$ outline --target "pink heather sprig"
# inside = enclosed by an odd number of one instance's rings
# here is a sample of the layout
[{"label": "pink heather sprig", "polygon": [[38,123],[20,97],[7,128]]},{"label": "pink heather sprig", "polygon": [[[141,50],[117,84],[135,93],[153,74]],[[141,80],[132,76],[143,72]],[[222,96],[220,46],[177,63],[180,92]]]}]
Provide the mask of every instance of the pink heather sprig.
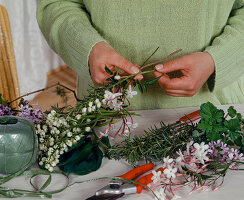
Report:
[{"label": "pink heather sprig", "polygon": [[220,164],[221,165],[223,165],[230,164],[229,168],[232,169],[239,169],[239,162],[243,162],[244,160],[243,154],[241,153],[240,152],[238,149],[230,148],[225,143],[220,140],[216,141],[218,142],[213,142],[209,143],[209,154],[210,158],[214,160]]}]

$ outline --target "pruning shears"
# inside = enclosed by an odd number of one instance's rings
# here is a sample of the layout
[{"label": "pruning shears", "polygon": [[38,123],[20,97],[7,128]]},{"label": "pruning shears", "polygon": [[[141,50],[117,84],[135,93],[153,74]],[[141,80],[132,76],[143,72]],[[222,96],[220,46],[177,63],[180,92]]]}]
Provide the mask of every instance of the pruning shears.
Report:
[{"label": "pruning shears", "polygon": [[[139,195],[144,187],[144,186],[154,181],[152,180],[153,174],[151,173],[142,177],[137,180],[136,181],[136,182],[141,184],[135,184],[129,181],[129,180],[133,180],[154,168],[154,164],[153,163],[149,163],[144,165],[143,165],[136,168],[118,177],[122,178],[124,179],[119,179],[113,180],[106,186],[96,192],[95,195],[87,199],[88,200],[114,200],[119,198],[125,195],[138,193]],[[160,168],[155,171],[157,172],[161,170],[162,174],[165,168]],[[124,180],[128,178],[128,181]],[[139,185],[142,184],[144,185]]]}]

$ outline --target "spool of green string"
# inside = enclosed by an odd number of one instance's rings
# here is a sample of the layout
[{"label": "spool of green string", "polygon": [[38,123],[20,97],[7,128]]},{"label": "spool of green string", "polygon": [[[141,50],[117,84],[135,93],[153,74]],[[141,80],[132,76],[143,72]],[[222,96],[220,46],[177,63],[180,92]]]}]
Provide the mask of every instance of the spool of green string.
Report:
[{"label": "spool of green string", "polygon": [[18,172],[24,168],[28,168],[32,166],[36,161],[37,157],[38,145],[38,140],[35,131],[34,124],[29,120],[20,117],[12,116],[5,116],[0,118],[0,174],[12,174]]}]

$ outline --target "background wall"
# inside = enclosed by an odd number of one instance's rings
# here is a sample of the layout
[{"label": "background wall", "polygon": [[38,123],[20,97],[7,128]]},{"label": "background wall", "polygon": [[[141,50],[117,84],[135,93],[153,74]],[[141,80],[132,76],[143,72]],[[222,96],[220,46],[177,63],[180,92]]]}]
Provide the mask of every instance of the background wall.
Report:
[{"label": "background wall", "polygon": [[[20,90],[21,94],[25,94],[29,92],[37,90],[45,87],[47,79],[46,73],[51,70],[56,68],[64,64],[60,57],[57,56],[48,46],[39,29],[36,19],[36,8],[38,0],[0,0],[0,4],[7,8],[10,20],[11,27],[15,53],[16,58],[16,62],[18,73],[19,78]],[[28,99],[32,98],[33,97],[28,97]]]}]

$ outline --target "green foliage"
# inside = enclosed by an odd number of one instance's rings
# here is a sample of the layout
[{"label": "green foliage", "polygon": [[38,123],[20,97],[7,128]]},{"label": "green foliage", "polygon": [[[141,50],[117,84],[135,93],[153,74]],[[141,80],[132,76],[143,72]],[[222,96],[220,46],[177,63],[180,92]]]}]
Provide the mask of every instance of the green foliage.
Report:
[{"label": "green foliage", "polygon": [[75,146],[66,153],[62,155],[61,155],[60,159],[59,168],[65,172],[70,173],[72,173],[80,175],[84,175],[96,170],[100,167],[102,162],[103,154],[99,147],[98,148],[98,144],[92,141],[91,138],[87,138],[84,140],[82,140]]},{"label": "green foliage", "polygon": [[0,104],[5,105],[3,106],[7,106],[8,102],[5,98],[3,94],[0,93]]},{"label": "green foliage", "polygon": [[[230,145],[236,145],[243,149],[244,145],[244,135],[242,131],[241,133],[241,126],[243,123],[242,115],[235,110],[232,105],[229,107],[227,113],[228,114],[225,118],[225,114],[223,110],[219,109],[209,102],[206,103],[201,105],[200,110],[200,115],[202,118],[198,124],[198,128],[205,132],[206,134],[207,139],[211,141],[216,141],[220,139]],[[230,119],[226,119],[228,115]]]},{"label": "green foliage", "polygon": [[107,149],[107,157],[119,160],[120,159],[124,159],[128,161],[131,165],[136,166],[136,162],[142,159],[148,162],[160,161],[163,158],[167,156],[173,156],[174,153],[180,149],[184,149],[186,145],[192,137],[192,132],[197,128],[193,125],[173,124],[166,125],[162,121],[160,127],[156,127],[152,128],[145,132],[144,136],[135,136],[132,138],[127,137],[124,141],[117,143],[110,148]]}]

